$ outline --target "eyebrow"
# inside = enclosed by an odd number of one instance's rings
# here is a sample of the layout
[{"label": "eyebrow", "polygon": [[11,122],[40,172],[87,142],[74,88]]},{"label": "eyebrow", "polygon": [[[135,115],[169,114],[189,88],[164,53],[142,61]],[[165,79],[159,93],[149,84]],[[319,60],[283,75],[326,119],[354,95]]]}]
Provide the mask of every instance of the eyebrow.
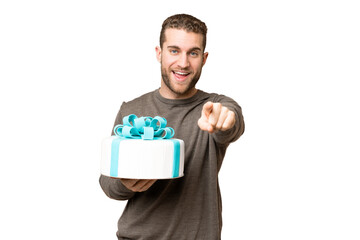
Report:
[{"label": "eyebrow", "polygon": [[[196,51],[200,51],[201,53],[202,49],[198,47],[194,47],[190,49],[189,52]],[[171,46],[167,46],[168,49],[179,49],[180,51],[180,47],[176,46],[177,45],[173,45]]]}]

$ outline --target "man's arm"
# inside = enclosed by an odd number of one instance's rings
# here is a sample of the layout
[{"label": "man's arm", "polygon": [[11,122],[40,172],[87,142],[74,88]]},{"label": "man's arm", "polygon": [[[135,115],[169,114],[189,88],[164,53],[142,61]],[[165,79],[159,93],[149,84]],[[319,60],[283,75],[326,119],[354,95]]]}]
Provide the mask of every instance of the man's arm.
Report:
[{"label": "man's arm", "polygon": [[156,179],[129,179],[121,178],[120,180],[125,187],[130,190],[134,192],[142,192],[148,190],[156,181]]},{"label": "man's arm", "polygon": [[131,198],[135,195],[135,192],[129,189],[122,183],[120,179],[108,177],[108,176],[101,175],[99,181],[101,187],[104,192],[109,198],[117,200],[127,200]]}]

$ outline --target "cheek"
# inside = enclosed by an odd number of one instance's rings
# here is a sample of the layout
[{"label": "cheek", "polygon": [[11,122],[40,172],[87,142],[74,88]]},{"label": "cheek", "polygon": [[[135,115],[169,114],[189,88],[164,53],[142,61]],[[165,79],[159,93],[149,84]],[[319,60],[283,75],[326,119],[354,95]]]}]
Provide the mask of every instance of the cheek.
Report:
[{"label": "cheek", "polygon": [[193,69],[200,70],[202,67],[202,61],[194,61],[190,63],[192,64],[191,65]]},{"label": "cheek", "polygon": [[176,66],[177,62],[179,58],[178,56],[174,56],[170,54],[166,53],[163,53],[162,57],[161,61],[162,60],[163,65],[170,66]]},{"label": "cheek", "polygon": [[165,68],[169,68],[173,66],[175,63],[175,61],[171,61],[171,59],[165,58],[161,60],[163,61],[161,62],[163,67]]}]

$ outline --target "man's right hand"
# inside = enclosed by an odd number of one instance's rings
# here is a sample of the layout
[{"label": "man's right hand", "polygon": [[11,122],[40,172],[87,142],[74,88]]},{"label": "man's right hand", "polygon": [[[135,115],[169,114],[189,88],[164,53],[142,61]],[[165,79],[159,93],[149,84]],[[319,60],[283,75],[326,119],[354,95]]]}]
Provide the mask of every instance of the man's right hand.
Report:
[{"label": "man's right hand", "polygon": [[134,192],[142,192],[148,190],[156,181],[156,179],[131,179],[121,178],[120,180],[125,187]]}]

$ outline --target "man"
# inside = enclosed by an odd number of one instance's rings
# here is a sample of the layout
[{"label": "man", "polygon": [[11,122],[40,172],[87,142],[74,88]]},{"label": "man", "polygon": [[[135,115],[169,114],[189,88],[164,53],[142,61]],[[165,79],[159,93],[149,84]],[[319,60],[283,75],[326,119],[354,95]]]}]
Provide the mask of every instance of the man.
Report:
[{"label": "man", "polygon": [[218,174],[228,145],[239,138],[244,131],[244,123],[240,106],[233,100],[223,95],[209,94],[195,88],[196,84],[200,77],[202,68],[206,62],[208,55],[205,51],[207,26],[203,22],[189,15],[179,14],[170,17],[164,21],[160,36],[160,46],[156,48],[156,56],[161,65],[161,88],[130,101],[122,104],[115,121],[115,125],[120,124],[124,115],[135,114],[139,116],[154,116],[158,115],[166,118],[169,126],[175,128],[175,137],[185,141],[185,156],[184,177],[169,180],[129,179],[118,179],[100,176],[100,185],[107,196],[113,199],[122,200],[128,200],[126,207],[118,223],[117,239],[194,240],[217,240],[221,238],[222,217],[221,212],[222,207],[220,191],[218,183]]}]

